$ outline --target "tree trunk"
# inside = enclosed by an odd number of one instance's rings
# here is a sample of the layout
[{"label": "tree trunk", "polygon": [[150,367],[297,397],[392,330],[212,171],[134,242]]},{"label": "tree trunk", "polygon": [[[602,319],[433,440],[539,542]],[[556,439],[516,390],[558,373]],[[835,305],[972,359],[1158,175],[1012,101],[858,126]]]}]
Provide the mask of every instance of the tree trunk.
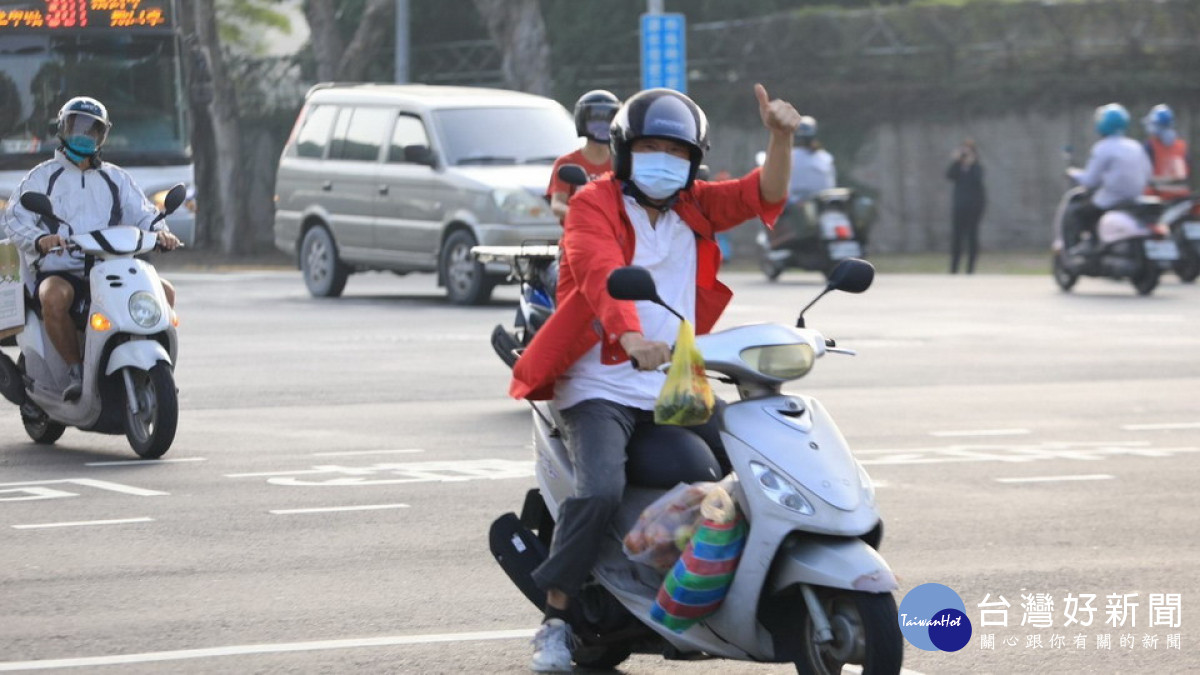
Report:
[{"label": "tree trunk", "polygon": [[198,203],[198,209],[210,208],[218,215],[217,241],[223,253],[232,253],[236,248],[240,232],[242,203],[241,194],[240,132],[238,108],[234,87],[226,72],[220,46],[213,0],[194,0],[195,29],[200,60],[211,76],[212,96],[207,108],[210,119],[215,159],[215,175],[216,191],[209,191]]},{"label": "tree trunk", "polygon": [[550,95],[552,87],[549,63],[549,46],[547,41],[545,25],[538,0],[472,0],[483,19],[491,37],[502,53],[502,68],[507,86],[513,89],[546,96]]},{"label": "tree trunk", "polygon": [[345,51],[345,46],[337,27],[335,10],[333,0],[309,0],[305,6],[305,16],[310,29],[310,38],[317,69],[316,75],[319,82],[334,81],[338,75],[342,55]]},{"label": "tree trunk", "polygon": [[368,68],[378,62],[394,27],[393,14],[396,0],[369,0],[364,8],[354,35],[348,43],[343,40],[336,23],[336,13],[333,0],[309,0],[305,8],[305,13],[310,29],[314,57],[316,61],[318,82],[332,81],[357,82],[365,79]]}]

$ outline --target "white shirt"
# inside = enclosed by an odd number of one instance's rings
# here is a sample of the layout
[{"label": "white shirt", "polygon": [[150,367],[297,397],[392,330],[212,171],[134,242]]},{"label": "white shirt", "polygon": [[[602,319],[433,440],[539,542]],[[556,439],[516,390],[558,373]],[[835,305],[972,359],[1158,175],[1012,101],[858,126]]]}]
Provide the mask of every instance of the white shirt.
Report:
[{"label": "white shirt", "polygon": [[[27,191],[48,193],[55,214],[71,226],[70,233],[78,234],[117,225],[133,225],[147,230],[158,212],[126,171],[113,164],[102,162],[99,168],[82,170],[57,150],[53,158],[38,165],[27,174],[14,192],[3,220],[4,227],[29,262],[37,258],[36,241],[40,237],[51,233],[40,217],[20,206],[18,196]],[[65,255],[46,255],[41,262],[41,271],[83,271],[84,263],[81,258]],[[166,225],[161,221],[154,226],[155,231],[163,229]],[[60,226],[59,234],[64,236],[69,233],[65,226]]]},{"label": "white shirt", "polygon": [[1084,170],[1072,174],[1079,185],[1095,190],[1091,201],[1100,209],[1108,209],[1121,203],[1134,200],[1143,193],[1152,175],[1152,166],[1144,148],[1135,141],[1119,134],[1106,137],[1096,142],[1092,147],[1088,162]]},{"label": "white shirt", "polygon": [[[648,269],[655,281],[660,299],[684,315],[694,326],[697,257],[695,234],[673,210],[661,214],[655,226],[651,226],[648,214],[631,196],[624,196],[625,208],[635,233],[635,246],[632,264]],[[628,362],[606,365],[601,362],[601,346],[599,342],[575,362],[556,383],[554,403],[561,411],[585,400],[598,398],[645,410],[652,410],[667,376],[662,371],[638,371]],[[644,336],[649,340],[674,344],[680,324],[678,318],[660,306],[647,301],[639,301],[635,303]]]},{"label": "white shirt", "polygon": [[836,187],[836,171],[832,155],[824,149],[813,151],[805,147],[797,147],[792,149],[792,167],[789,188],[789,195],[792,201],[807,201],[823,190]]}]

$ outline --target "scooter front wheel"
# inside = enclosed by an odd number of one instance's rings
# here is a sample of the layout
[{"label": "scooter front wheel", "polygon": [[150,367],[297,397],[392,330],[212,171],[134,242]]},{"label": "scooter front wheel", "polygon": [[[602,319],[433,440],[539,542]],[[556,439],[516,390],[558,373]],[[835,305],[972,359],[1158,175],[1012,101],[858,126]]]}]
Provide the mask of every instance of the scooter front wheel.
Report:
[{"label": "scooter front wheel", "polygon": [[1054,279],[1060,288],[1064,291],[1070,291],[1078,279],[1078,274],[1068,268],[1064,258],[1064,252],[1056,252],[1053,257],[1052,267],[1052,271]]},{"label": "scooter front wheel", "polygon": [[[170,448],[176,432],[178,417],[178,406],[177,393],[171,369],[165,362],[159,362],[148,371],[130,368],[128,382],[133,384],[133,392],[126,391],[125,412],[126,437],[134,451],[142,458],[153,459],[160,457]],[[132,410],[131,399],[137,403],[137,411]]]},{"label": "scooter front wheel", "polygon": [[797,672],[803,675],[837,675],[847,663],[860,665],[863,675],[889,675],[901,672],[903,657],[903,637],[898,623],[896,603],[892,595],[833,589],[816,589],[833,631],[833,640],[823,643],[818,641],[817,631],[809,613],[805,610],[800,626],[798,657],[795,662]]}]

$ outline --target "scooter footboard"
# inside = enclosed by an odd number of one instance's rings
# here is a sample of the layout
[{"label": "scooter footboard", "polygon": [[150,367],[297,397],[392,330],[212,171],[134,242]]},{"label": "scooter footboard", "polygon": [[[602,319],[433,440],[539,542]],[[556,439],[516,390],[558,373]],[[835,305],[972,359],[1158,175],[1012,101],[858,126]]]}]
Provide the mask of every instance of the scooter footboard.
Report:
[{"label": "scooter footboard", "polygon": [[793,535],[781,546],[767,583],[768,593],[775,594],[797,584],[804,584],[876,593],[890,592],[899,588],[895,576],[878,552],[860,539],[812,535]]}]

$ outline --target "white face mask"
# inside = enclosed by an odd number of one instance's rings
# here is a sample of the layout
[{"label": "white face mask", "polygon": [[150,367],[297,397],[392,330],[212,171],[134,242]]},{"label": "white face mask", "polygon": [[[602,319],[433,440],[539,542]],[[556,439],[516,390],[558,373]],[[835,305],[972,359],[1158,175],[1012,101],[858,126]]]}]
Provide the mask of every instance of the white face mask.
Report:
[{"label": "white face mask", "polygon": [[632,152],[631,181],[648,197],[656,200],[669,198],[685,186],[692,166],[690,161],[664,152]]}]

